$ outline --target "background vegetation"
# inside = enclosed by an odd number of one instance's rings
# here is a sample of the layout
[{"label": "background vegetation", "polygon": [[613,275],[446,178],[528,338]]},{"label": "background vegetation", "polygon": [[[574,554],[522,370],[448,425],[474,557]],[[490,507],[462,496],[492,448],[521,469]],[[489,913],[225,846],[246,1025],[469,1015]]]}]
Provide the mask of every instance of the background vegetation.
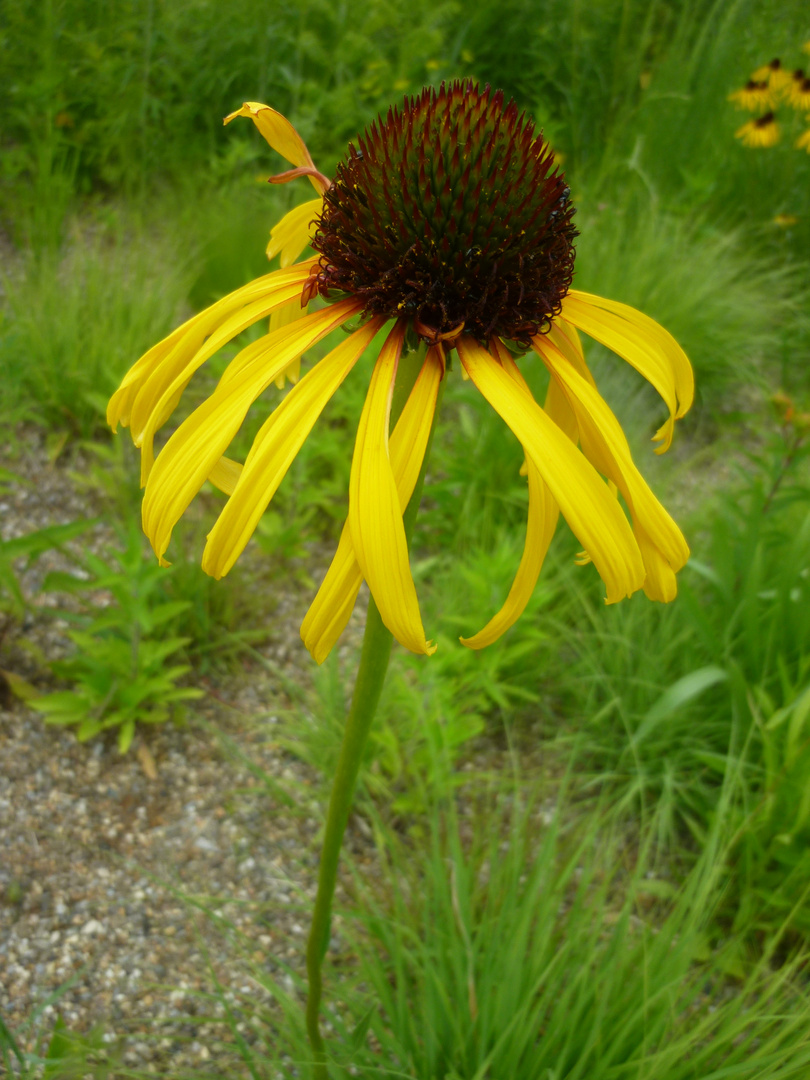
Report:
[{"label": "background vegetation", "polygon": [[[156,575],[139,548],[137,474],[132,456],[104,428],[105,400],[132,360],[180,319],[263,270],[267,229],[304,192],[263,184],[279,165],[248,122],[221,129],[221,118],[247,100],[267,101],[291,118],[328,174],[352,137],[393,100],[441,79],[467,75],[506,89],[537,120],[563,160],[578,210],[577,285],[636,305],[662,322],[685,346],[695,366],[699,399],[663,461],[647,449],[661,410],[653,395],[613,357],[590,347],[596,378],[628,432],[643,470],[684,527],[693,551],[675,602],[664,609],[639,597],[606,610],[594,571],[574,566],[575,541],[561,528],[528,611],[500,643],[479,654],[456,644],[500,606],[521,553],[527,499],[516,442],[470,385],[455,379],[445,402],[412,553],[426,624],[441,646],[429,664],[397,652],[358,796],[392,874],[375,890],[358,878],[354,911],[364,962],[334,1019],[335,1077],[353,1068],[421,1079],[806,1076],[810,783],[810,309],[810,154],[793,146],[806,117],[781,109],[782,139],[773,149],[747,149],[733,134],[746,118],[726,98],[775,55],[790,69],[809,65],[810,19],[800,0],[508,0],[504,4],[368,0],[361,17],[350,3],[181,0],[0,0],[0,219],[5,230],[0,311],[0,393],[11,454],[29,424],[45,428],[54,455],[92,454],[82,479],[121,526],[118,545],[71,580],[81,597],[103,581],[116,600],[102,618],[88,600],[72,635],[78,651],[58,672],[76,691],[41,703],[48,719],[77,725],[80,739],[119,726],[124,747],[140,722],[161,720],[206,671],[236,671],[265,620],[262,600],[316,543],[336,537],[344,513],[354,427],[366,391],[363,370],[345,387],[309,440],[260,528],[261,566],[211,587],[195,566],[214,498],[182,532],[172,575]],[[329,779],[354,659],[333,657],[298,694],[281,738]],[[277,1019],[267,1019],[266,1055],[245,1054],[252,1075],[292,1075],[306,1051],[294,997],[276,988],[288,1043],[280,1050]],[[56,532],[0,545],[6,618],[21,619],[20,563],[69,538]],[[519,778],[488,775],[488,797],[473,798],[466,764],[481,734],[522,761]],[[543,832],[532,814],[552,792],[556,827]],[[275,390],[239,437],[246,441],[279,396]],[[533,775],[538,752],[553,761],[554,782]],[[538,394],[544,376],[529,356],[522,366]],[[214,361],[194,392],[202,395],[222,367]]]}]

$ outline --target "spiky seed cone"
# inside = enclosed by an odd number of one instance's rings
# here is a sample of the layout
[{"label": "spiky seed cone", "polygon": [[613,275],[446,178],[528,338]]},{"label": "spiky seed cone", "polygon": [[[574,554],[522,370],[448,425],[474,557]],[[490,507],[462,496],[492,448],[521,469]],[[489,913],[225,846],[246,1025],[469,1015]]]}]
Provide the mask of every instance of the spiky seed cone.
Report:
[{"label": "spiky seed cone", "polygon": [[451,339],[462,329],[485,344],[493,333],[528,347],[529,338],[548,328],[571,284],[574,264],[574,211],[563,175],[556,172],[551,149],[512,100],[504,107],[503,94],[464,81],[428,89],[371,125],[349,150],[326,194],[313,246],[321,255],[317,286],[324,297],[344,292],[364,298],[366,313],[409,317],[418,334],[427,340]]}]

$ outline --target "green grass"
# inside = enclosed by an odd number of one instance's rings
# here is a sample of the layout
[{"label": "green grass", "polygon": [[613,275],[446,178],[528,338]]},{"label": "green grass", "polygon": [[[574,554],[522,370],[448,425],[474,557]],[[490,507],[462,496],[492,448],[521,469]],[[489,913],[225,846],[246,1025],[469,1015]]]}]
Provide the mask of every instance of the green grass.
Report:
[{"label": "green grass", "polygon": [[[803,949],[787,947],[778,929],[754,948],[717,934],[713,919],[724,893],[727,817],[736,776],[729,775],[721,810],[699,861],[683,881],[650,862],[652,831],[646,828],[632,838],[602,806],[577,810],[561,777],[556,795],[520,780],[487,787],[471,781],[458,800],[441,784],[424,784],[424,832],[404,838],[377,816],[373,820],[376,860],[361,859],[346,882],[350,900],[339,907],[328,979],[331,1000],[326,1012],[330,1074],[465,1080],[504,1075],[523,1080],[587,1077],[695,1080],[802,1076],[810,1061]],[[250,945],[228,928],[252,976],[276,1002],[268,1011],[243,996],[226,1008],[245,1071],[256,1077],[298,1077],[310,1059],[300,1013],[301,980],[281,961],[276,975],[249,961]],[[258,1037],[249,1043],[236,1032],[236,1024]]]},{"label": "green grass", "polygon": [[53,430],[64,430],[77,437],[97,437],[106,426],[106,403],[129,363],[178,321],[188,288],[189,266],[179,247],[153,234],[146,242],[124,222],[113,220],[105,226],[101,223],[76,236],[63,253],[30,258],[17,273],[4,276],[5,305],[0,330],[0,388],[10,411],[27,411]]}]

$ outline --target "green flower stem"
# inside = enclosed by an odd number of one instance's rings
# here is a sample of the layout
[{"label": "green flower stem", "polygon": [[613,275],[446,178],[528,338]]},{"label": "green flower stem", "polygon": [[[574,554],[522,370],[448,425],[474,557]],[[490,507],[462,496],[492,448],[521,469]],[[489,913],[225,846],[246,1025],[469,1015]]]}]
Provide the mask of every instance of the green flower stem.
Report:
[{"label": "green flower stem", "polygon": [[[347,718],[338,762],[332,786],[319,868],[317,892],[307,949],[308,992],[306,1010],[307,1033],[314,1055],[314,1080],[328,1080],[325,1047],[318,1025],[322,992],[322,963],[327,950],[330,934],[332,901],[335,889],[340,851],[364,749],[382,691],[393,642],[392,634],[384,625],[374,600],[370,596],[361,655],[350,711]],[[424,361],[425,349],[421,348],[400,358],[391,412],[391,425],[395,423],[415,382]],[[410,542],[419,507],[427,464],[444,384],[442,379],[433,421],[419,477],[403,517],[406,539]]]}]

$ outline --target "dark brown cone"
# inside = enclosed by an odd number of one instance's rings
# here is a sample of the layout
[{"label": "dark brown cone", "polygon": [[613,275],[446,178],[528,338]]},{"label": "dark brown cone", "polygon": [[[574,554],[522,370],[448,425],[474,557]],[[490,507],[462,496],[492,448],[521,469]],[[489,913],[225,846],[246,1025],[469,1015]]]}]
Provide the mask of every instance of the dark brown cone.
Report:
[{"label": "dark brown cone", "polygon": [[344,292],[364,298],[366,313],[409,317],[418,333],[429,342],[462,328],[485,344],[493,333],[528,347],[530,337],[548,328],[571,284],[574,262],[572,209],[563,176],[555,172],[552,152],[512,100],[504,108],[502,92],[457,82],[437,90],[429,88],[369,127],[339,166],[326,198],[313,245],[321,254],[317,287],[325,298]]}]

